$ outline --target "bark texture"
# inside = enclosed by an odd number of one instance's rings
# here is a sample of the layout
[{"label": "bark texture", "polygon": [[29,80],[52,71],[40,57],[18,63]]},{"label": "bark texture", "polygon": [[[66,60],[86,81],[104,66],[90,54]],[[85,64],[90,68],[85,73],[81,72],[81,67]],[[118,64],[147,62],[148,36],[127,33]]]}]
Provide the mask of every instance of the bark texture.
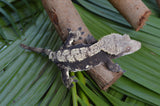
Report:
[{"label": "bark texture", "polygon": [[[84,42],[84,39],[89,36],[92,36],[90,32],[83,22],[79,14],[73,5],[71,1],[72,0],[42,0],[42,3],[45,9],[48,14],[51,21],[54,25],[56,29],[63,41],[67,38],[68,34],[68,33],[67,29],[69,28],[74,31],[75,31],[80,27],[82,27],[82,32],[85,32],[82,37],[82,40],[77,43],[81,43]],[[108,70],[105,66],[101,65],[100,65],[94,68],[86,72],[91,75],[91,76],[99,86],[101,89],[105,90],[115,82],[123,73],[124,72],[114,73]]]},{"label": "bark texture", "polygon": [[121,13],[124,17],[132,26],[136,31],[140,30],[140,28],[142,28],[146,21],[149,16],[150,16],[151,12],[145,4],[140,0],[109,0],[112,5]]},{"label": "bark texture", "polygon": [[159,7],[160,7],[160,0],[156,0]]}]

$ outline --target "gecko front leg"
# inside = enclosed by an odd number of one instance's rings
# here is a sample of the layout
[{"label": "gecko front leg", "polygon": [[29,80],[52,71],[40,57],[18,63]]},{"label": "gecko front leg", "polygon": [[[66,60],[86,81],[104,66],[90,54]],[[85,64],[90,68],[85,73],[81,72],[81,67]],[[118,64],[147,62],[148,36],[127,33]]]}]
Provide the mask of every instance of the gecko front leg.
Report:
[{"label": "gecko front leg", "polygon": [[103,61],[105,65],[110,71],[115,72],[120,72],[120,70],[122,70],[120,66],[117,64],[112,62],[108,55],[102,55],[106,57],[104,57],[105,59]]},{"label": "gecko front leg", "polygon": [[70,29],[68,29],[68,36],[66,40],[63,45],[63,49],[66,48],[70,47],[74,45],[74,42],[79,41],[77,40],[81,39],[81,35],[85,34],[83,33],[85,32],[81,32],[82,28],[80,26],[77,31],[73,31]]}]

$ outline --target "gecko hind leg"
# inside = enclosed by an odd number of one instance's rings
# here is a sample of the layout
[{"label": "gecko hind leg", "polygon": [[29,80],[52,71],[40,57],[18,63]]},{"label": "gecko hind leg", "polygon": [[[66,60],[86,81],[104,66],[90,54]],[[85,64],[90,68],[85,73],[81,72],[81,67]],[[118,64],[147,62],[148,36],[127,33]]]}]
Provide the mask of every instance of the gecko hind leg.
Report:
[{"label": "gecko hind leg", "polygon": [[71,82],[76,82],[78,81],[74,79],[75,76],[70,77],[69,74],[69,70],[67,69],[63,69],[62,71],[61,69],[62,80],[64,84],[67,88],[69,88],[73,87],[73,83]]}]

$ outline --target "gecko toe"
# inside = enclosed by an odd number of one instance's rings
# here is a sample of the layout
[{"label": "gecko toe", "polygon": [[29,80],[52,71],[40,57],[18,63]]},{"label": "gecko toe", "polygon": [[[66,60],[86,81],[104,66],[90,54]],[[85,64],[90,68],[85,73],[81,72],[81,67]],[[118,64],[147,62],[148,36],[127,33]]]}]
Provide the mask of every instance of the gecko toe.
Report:
[{"label": "gecko toe", "polygon": [[73,79],[75,76],[73,76],[68,79],[64,80],[64,83],[67,88],[69,88],[73,87],[73,83],[71,82],[77,82],[79,80]]},{"label": "gecko toe", "polygon": [[113,64],[109,66],[109,70],[113,72],[117,72],[117,73],[121,71],[119,70],[122,70],[120,66],[117,64]]},{"label": "gecko toe", "polygon": [[121,71],[124,73],[127,71],[123,70]]},{"label": "gecko toe", "polygon": [[78,80],[74,79],[73,82],[78,82]]},{"label": "gecko toe", "polygon": [[76,76],[71,76],[71,77],[73,81],[71,82],[78,82],[78,80],[74,79]]},{"label": "gecko toe", "polygon": [[114,67],[114,71],[116,72],[120,72],[120,70],[122,70],[120,66],[116,63]]},{"label": "gecko toe", "polygon": [[71,30],[71,28],[67,28],[67,31],[70,32]]},{"label": "gecko toe", "polygon": [[75,78],[77,76],[71,76],[71,78]]},{"label": "gecko toe", "polygon": [[72,82],[69,87],[69,89],[73,87],[74,86]]}]

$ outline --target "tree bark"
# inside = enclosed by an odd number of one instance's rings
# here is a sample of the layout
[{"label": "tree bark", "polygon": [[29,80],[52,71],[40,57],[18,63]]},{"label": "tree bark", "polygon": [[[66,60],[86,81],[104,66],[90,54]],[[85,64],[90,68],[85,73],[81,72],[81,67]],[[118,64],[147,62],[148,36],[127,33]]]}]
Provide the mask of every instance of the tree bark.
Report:
[{"label": "tree bark", "polygon": [[[45,9],[48,14],[51,21],[54,25],[56,29],[59,34],[59,35],[63,41],[67,38],[68,34],[68,30],[66,29],[70,29],[74,31],[75,31],[80,27],[82,27],[82,32],[84,32],[83,37],[82,35],[82,40],[77,43],[81,43],[84,42],[84,38],[85,39],[89,36],[93,37],[92,36],[90,32],[83,22],[79,14],[72,4],[71,0],[42,0],[42,3]],[[99,65],[92,69],[88,71],[87,71],[99,86],[101,89],[105,90],[115,82],[123,73],[124,72],[114,73],[110,71],[105,67],[103,65]]]},{"label": "tree bark", "polygon": [[156,0],[159,7],[160,7],[160,0]]},{"label": "tree bark", "polygon": [[140,0],[109,0],[112,5],[117,9],[132,26],[136,31],[140,30],[140,28],[142,28],[146,21],[149,16],[150,16],[151,12],[145,4]]}]

